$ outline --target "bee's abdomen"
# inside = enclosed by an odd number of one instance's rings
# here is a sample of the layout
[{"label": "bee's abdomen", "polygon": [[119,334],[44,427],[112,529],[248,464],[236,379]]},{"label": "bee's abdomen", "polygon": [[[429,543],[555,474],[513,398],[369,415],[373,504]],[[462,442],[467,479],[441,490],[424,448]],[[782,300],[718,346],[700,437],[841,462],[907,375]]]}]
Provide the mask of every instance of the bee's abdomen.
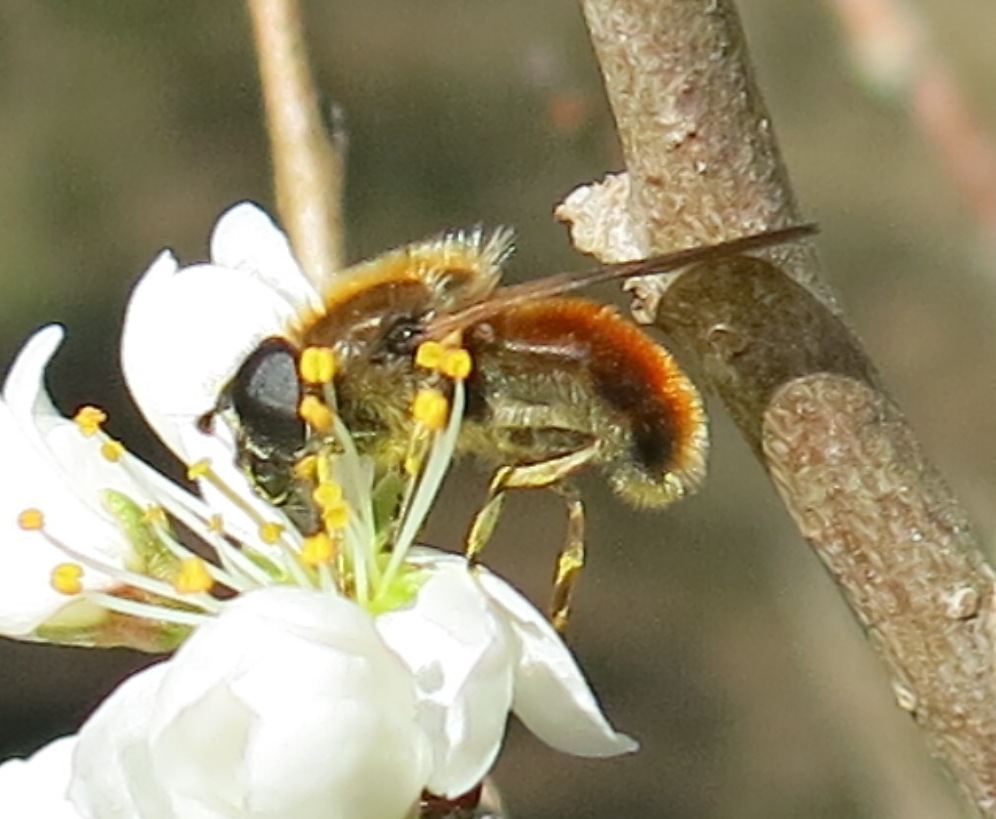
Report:
[{"label": "bee's abdomen", "polygon": [[708,445],[707,424],[700,394],[669,352],[609,307],[584,299],[542,299],[518,305],[491,319],[494,340],[507,360],[503,370],[534,367],[558,370],[566,381],[583,380],[569,400],[590,403],[575,409],[592,423],[591,433],[607,441],[602,463],[617,494],[638,506],[662,506],[695,489],[704,478]]}]

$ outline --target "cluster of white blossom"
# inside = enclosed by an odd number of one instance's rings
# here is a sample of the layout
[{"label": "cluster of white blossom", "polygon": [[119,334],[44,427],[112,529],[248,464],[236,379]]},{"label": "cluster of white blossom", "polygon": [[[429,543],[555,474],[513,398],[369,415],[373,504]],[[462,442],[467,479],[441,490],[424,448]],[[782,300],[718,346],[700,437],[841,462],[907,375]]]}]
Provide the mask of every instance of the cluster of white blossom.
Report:
[{"label": "cluster of white blossom", "polygon": [[[258,208],[242,203],[224,214],[213,233],[210,263],[182,267],[168,251],[158,258],[138,283],[127,309],[121,352],[126,382],[146,419],[199,485],[196,495],[166,479],[102,431],[103,412],[91,406],[66,419],[52,404],[44,385],[46,367],[63,339],[61,327],[44,327],[27,342],[7,376],[0,405],[0,444],[19,475],[1,495],[0,634],[17,639],[99,646],[122,645],[175,653],[122,683],[75,734],[56,741],[29,758],[0,764],[0,803],[4,817],[85,817],[89,819],[305,819],[327,817],[402,819],[416,815],[423,793],[453,799],[478,787],[496,760],[510,711],[544,742],[571,755],[610,756],[634,750],[635,742],[611,728],[569,650],[542,614],[499,577],[459,556],[412,544],[451,458],[460,422],[462,393],[457,383],[448,420],[433,432],[421,468],[411,471],[400,520],[378,521],[376,471],[352,445],[348,430],[330,416],[338,445],[319,468],[332,537],[303,537],[277,507],[262,500],[236,463],[234,435],[221,423],[208,435],[196,423],[260,340],[280,334],[303,313],[321,308],[320,294],[299,269],[285,237]],[[395,538],[385,551],[385,530]]]}]

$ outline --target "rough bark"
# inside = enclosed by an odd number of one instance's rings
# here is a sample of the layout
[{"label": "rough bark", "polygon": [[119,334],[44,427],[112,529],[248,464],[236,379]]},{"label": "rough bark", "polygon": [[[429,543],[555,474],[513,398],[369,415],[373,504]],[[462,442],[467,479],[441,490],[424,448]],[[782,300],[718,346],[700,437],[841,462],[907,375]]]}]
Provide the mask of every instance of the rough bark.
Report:
[{"label": "rough bark", "polygon": [[[738,260],[691,269],[668,281],[637,284],[640,313],[670,335],[697,363],[706,383],[720,398],[765,467],[801,533],[826,566],[891,673],[896,701],[922,728],[933,752],[944,760],[970,800],[983,815],[996,817],[996,693],[993,682],[993,570],[987,565],[960,506],[927,458],[898,407],[888,396],[861,345],[839,315],[811,249],[799,246],[767,254],[772,261]],[[751,67],[737,14],[728,0],[582,0],[619,132],[628,173],[624,181],[588,189],[586,220],[602,224],[586,231],[585,249],[613,262],[636,251],[647,255],[795,223],[801,219]],[[578,208],[568,208],[561,217],[580,223]]]}]

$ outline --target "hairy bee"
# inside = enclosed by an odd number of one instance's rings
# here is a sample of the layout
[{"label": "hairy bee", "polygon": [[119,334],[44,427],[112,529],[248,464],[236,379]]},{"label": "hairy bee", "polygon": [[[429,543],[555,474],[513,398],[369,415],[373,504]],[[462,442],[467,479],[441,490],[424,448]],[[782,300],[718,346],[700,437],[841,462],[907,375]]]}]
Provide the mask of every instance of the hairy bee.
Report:
[{"label": "hairy bee", "polygon": [[566,495],[571,525],[558,566],[553,615],[559,626],[565,621],[571,580],[583,562],[582,508],[568,478],[588,466],[603,470],[616,494],[637,507],[662,507],[696,488],[704,478],[708,445],[706,418],[699,393],[669,352],[610,307],[568,294],[592,284],[618,278],[653,274],[791,241],[814,232],[813,226],[797,226],[580,274],[563,274],[520,285],[499,287],[501,268],[511,249],[508,231],[457,233],[403,247],[344,271],[328,286],[321,314],[305,317],[282,338],[268,338],[247,358],[224,393],[220,406],[235,420],[239,461],[261,495],[284,507],[304,531],[314,522],[306,495],[296,490],[294,466],[307,448],[308,426],[298,413],[303,390],[297,367],[301,352],[312,347],[332,349],[336,363],[334,390],[337,410],[361,450],[385,466],[401,463],[412,434],[412,403],[426,376],[416,360],[420,345],[429,340],[457,340],[474,362],[465,380],[466,408],[457,448],[489,463],[495,471],[488,498],[469,533],[468,552],[475,556],[488,539],[507,489],[554,487]]}]

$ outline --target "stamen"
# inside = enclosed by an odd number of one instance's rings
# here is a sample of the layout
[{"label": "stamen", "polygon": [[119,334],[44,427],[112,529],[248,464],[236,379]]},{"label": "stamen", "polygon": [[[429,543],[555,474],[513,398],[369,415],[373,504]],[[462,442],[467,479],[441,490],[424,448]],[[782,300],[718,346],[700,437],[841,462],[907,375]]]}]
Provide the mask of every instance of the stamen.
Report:
[{"label": "stamen", "polygon": [[443,345],[437,341],[430,340],[422,343],[417,347],[415,358],[415,364],[419,367],[434,371],[438,369],[444,357],[446,351]]},{"label": "stamen", "polygon": [[439,365],[439,372],[451,380],[464,380],[470,375],[473,363],[470,353],[466,349],[460,348],[447,350]]},{"label": "stamen", "polygon": [[[286,559],[282,565],[293,579],[295,583],[303,588],[310,587],[310,581],[301,563],[299,552],[283,535],[287,528],[282,524],[264,519],[244,497],[225,482],[211,469],[209,460],[205,459],[189,466],[188,473],[192,479],[201,478],[208,482],[256,523],[258,528],[256,533],[266,544],[279,546]],[[249,543],[251,536],[246,532],[244,537],[240,538],[245,543]]]},{"label": "stamen", "polygon": [[304,540],[301,551],[301,556],[304,563],[310,567],[314,568],[332,563],[336,556],[337,552],[333,539],[324,531],[313,535],[307,536]]},{"label": "stamen", "polygon": [[[174,600],[185,605],[195,604],[207,612],[219,612],[222,603],[206,594],[186,595],[180,598],[171,585],[155,578],[126,569],[121,569],[78,551],[47,532],[43,532],[43,537],[54,547],[61,551],[82,567],[87,567],[116,581],[122,586],[129,587],[165,600]],[[106,604],[106,601],[124,601],[114,595],[102,594],[98,592],[86,592],[88,599],[100,598],[99,605],[110,610],[123,611],[120,606]],[[72,570],[67,570],[71,578]]]},{"label": "stamen", "polygon": [[116,612],[144,620],[166,622],[195,628],[208,622],[210,614],[217,613],[220,609],[207,609],[203,613],[140,602],[98,592],[89,592],[86,596],[88,600],[106,610]]},{"label": "stamen", "polygon": [[323,347],[307,347],[302,351],[298,367],[301,378],[306,384],[321,385],[329,383],[333,380],[336,369],[336,364],[334,352],[331,348]]},{"label": "stamen", "polygon": [[298,408],[298,414],[311,428],[320,433],[326,433],[333,427],[334,415],[327,405],[316,396],[307,395],[302,398]]},{"label": "stamen", "polygon": [[193,481],[202,478],[208,478],[212,473],[210,459],[204,458],[189,465],[187,469],[187,475],[188,479]]},{"label": "stamen", "polygon": [[108,461],[114,463],[118,462],[126,451],[122,443],[113,439],[108,439],[101,444],[101,455]]},{"label": "stamen", "polygon": [[415,420],[424,427],[433,432],[441,430],[446,424],[449,408],[449,403],[444,395],[439,390],[432,388],[423,388],[416,394],[412,407],[412,414]]},{"label": "stamen", "polygon": [[402,507],[402,515],[399,521],[389,564],[382,577],[378,590],[380,596],[388,592],[404,561],[406,554],[422,527],[441,486],[447,468],[453,457],[465,407],[465,392],[463,382],[457,382],[454,387],[454,399],[453,410],[445,430],[442,434],[433,436],[432,447],[423,471],[417,481],[417,487],[409,492]]},{"label": "stamen", "polygon": [[341,501],[323,509],[321,517],[324,525],[328,530],[337,530],[345,528],[348,524],[350,519],[350,513],[348,503]]},{"label": "stamen", "polygon": [[23,510],[18,516],[18,524],[20,528],[26,531],[35,531],[42,530],[45,525],[45,520],[44,515],[41,510],[32,508]]},{"label": "stamen", "polygon": [[323,510],[330,508],[342,502],[343,492],[341,485],[332,480],[327,480],[318,485],[312,493],[312,497],[316,504]]},{"label": "stamen", "polygon": [[144,512],[142,518],[142,522],[150,526],[164,526],[168,525],[168,518],[165,510],[162,506],[156,505],[148,507]]},{"label": "stamen", "polygon": [[84,571],[82,566],[77,563],[66,562],[58,565],[52,570],[50,583],[53,589],[66,596],[75,596],[83,590],[82,578]]},{"label": "stamen", "polygon": [[281,538],[285,530],[284,525],[276,522],[264,522],[259,529],[259,535],[262,541],[267,544],[272,545],[276,544]]},{"label": "stamen", "polygon": [[404,472],[410,477],[415,477],[420,473],[431,443],[431,433],[425,426],[414,428],[408,443],[408,447],[403,464]]},{"label": "stamen", "polygon": [[214,583],[212,576],[208,569],[206,561],[198,557],[190,557],[181,562],[179,571],[173,581],[174,589],[181,594],[205,593],[210,591]]},{"label": "stamen", "polygon": [[[234,590],[246,590],[267,585],[273,581],[273,572],[267,570],[230,542],[227,535],[248,546],[255,534],[255,530],[230,529],[225,524],[220,514],[212,514],[210,508],[201,499],[166,478],[136,458],[123,461],[123,467],[137,481],[154,489],[154,493],[165,500],[173,517],[200,537],[213,548],[221,563],[221,567],[210,566],[216,582]],[[157,531],[159,539],[181,560],[192,555],[190,551],[175,541],[169,526],[169,521],[162,506],[154,506],[145,511],[144,516]]]},{"label": "stamen", "polygon": [[101,409],[95,406],[83,406],[77,412],[73,420],[77,425],[85,437],[90,437],[96,434],[107,419],[106,413]]},{"label": "stamen", "polygon": [[318,468],[317,457],[314,455],[306,455],[296,461],[293,467],[294,476],[300,481],[309,482],[315,482]]}]

